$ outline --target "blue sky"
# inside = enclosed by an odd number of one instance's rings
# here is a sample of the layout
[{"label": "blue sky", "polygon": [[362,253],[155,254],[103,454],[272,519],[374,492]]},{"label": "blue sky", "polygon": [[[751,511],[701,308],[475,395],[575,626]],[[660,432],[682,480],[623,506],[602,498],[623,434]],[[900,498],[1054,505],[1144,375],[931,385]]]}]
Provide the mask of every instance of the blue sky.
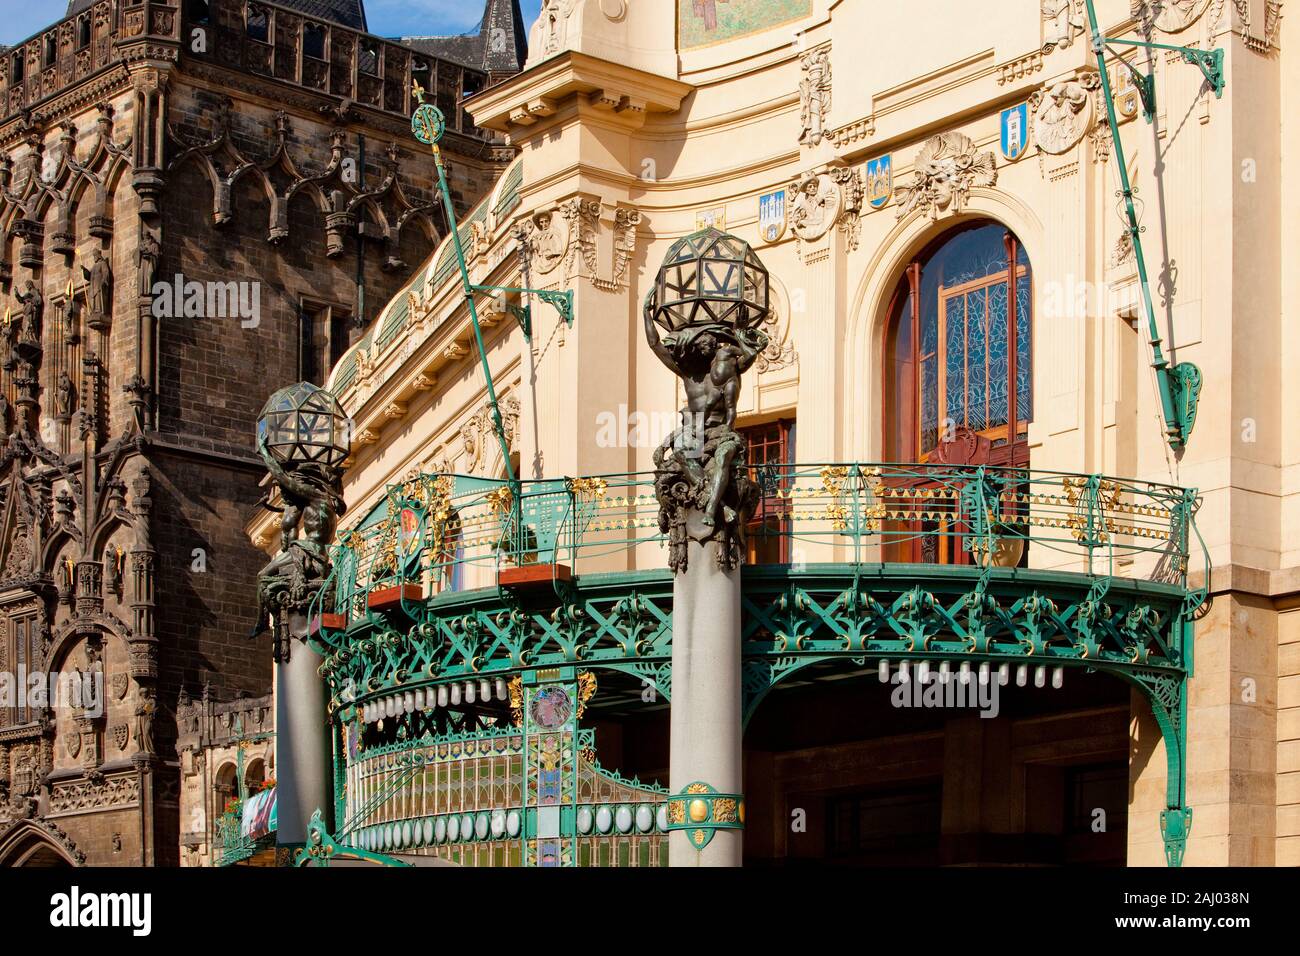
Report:
[{"label": "blue sky", "polygon": [[[365,4],[371,32],[382,36],[455,34],[473,30],[482,14],[484,0],[366,0]],[[27,38],[61,18],[67,9],[67,0],[0,0],[0,44],[11,45]],[[526,25],[531,24],[538,14],[541,0],[520,0]]]}]

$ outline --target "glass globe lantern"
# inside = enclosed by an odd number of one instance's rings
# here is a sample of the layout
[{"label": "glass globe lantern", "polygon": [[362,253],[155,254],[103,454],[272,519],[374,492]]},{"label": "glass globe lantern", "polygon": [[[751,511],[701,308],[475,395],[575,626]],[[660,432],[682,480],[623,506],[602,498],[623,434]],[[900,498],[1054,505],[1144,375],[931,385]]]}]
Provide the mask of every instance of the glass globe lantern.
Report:
[{"label": "glass globe lantern", "polygon": [[331,468],[341,465],[350,452],[351,422],[341,404],[332,393],[308,382],[301,382],[276,391],[265,405],[257,423],[258,438],[264,439],[271,455],[284,465],[294,466],[309,463],[319,463]]},{"label": "glass globe lantern", "polygon": [[680,239],[669,248],[645,305],[653,320],[666,331],[675,332],[691,326],[721,324],[737,329],[749,328],[761,322],[769,314],[769,275],[762,262],[745,241],[715,228],[706,228]]}]

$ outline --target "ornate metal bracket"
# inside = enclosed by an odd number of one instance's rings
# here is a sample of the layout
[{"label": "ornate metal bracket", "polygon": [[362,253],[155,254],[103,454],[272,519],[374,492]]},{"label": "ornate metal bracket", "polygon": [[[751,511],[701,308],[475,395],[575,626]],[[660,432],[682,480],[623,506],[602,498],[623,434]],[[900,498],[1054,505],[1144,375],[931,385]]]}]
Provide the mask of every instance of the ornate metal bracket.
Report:
[{"label": "ornate metal bracket", "polygon": [[510,305],[506,305],[507,311],[517,319],[526,342],[531,342],[531,307],[527,305],[520,306]]},{"label": "ornate metal bracket", "polygon": [[[574,293],[570,290],[539,290],[516,287],[480,285],[473,285],[473,289],[478,292],[505,292],[536,296],[543,303],[554,307],[562,320],[571,329],[574,316]],[[532,328],[531,317],[531,306],[527,305],[516,306],[507,304],[506,308],[518,321],[526,341],[531,341]]]},{"label": "ornate metal bracket", "polygon": [[[1093,0],[1086,0],[1092,48],[1096,57],[1121,186],[1121,191],[1137,266],[1145,314],[1147,318],[1152,352],[1151,364],[1157,376],[1167,441],[1176,450],[1185,446],[1195,421],[1202,376],[1197,368],[1185,362],[1171,369],[1163,353],[1161,337],[1156,322],[1134,196],[1118,126],[1106,58],[1110,40],[1099,29]],[[1115,41],[1126,45],[1179,53],[1184,61],[1198,67],[1217,97],[1221,99],[1225,84],[1222,48],[1205,51],[1192,48],[1124,38]],[[1147,122],[1153,122],[1155,106],[1154,78],[1139,71],[1120,56],[1111,50],[1130,73],[1139,92]]]},{"label": "ornate metal bracket", "polygon": [[[1124,45],[1149,49],[1164,50],[1179,53],[1184,62],[1198,67],[1211,90],[1221,99],[1226,83],[1223,67],[1224,53],[1221,47],[1206,51],[1195,48],[1142,41],[1124,37],[1115,41]],[[1148,123],[1154,120],[1156,110],[1155,73],[1146,73],[1136,67],[1110,45],[1109,39],[1103,38],[1106,48],[1127,70],[1140,98],[1144,116]]]},{"label": "ornate metal bracket", "polygon": [[306,845],[294,852],[294,866],[300,867],[315,866],[327,866],[331,860],[341,858],[355,859],[392,867],[409,867],[411,864],[383,855],[336,843],[327,831],[319,809],[314,812],[308,828],[308,840]]},{"label": "ornate metal bracket", "polygon": [[1199,367],[1192,363],[1184,362],[1173,367],[1174,379],[1173,383],[1176,402],[1176,411],[1184,424],[1186,434],[1190,434],[1195,423],[1200,395],[1203,383],[1203,377]]},{"label": "ornate metal bracket", "polygon": [[1170,808],[1161,812],[1160,819],[1161,834],[1165,845],[1166,860],[1169,867],[1181,867],[1192,820],[1192,807]]},{"label": "ornate metal bracket", "polygon": [[692,845],[698,850],[705,849],[719,829],[741,830],[744,826],[744,795],[721,793],[707,783],[693,782],[683,789],[679,795],[668,799],[668,829],[685,831]]},{"label": "ornate metal bracket", "polygon": [[1181,51],[1184,61],[1198,67],[1201,71],[1211,89],[1215,92],[1217,98],[1221,99],[1226,83],[1223,67],[1224,61],[1224,52],[1220,47],[1207,51],[1184,47]]}]

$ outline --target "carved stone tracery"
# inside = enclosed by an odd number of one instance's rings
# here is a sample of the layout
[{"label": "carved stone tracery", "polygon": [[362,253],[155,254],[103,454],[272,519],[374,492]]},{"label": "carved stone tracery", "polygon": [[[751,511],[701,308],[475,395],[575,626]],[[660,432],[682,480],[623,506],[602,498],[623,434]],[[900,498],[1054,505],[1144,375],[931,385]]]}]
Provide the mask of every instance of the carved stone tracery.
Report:
[{"label": "carved stone tracery", "polygon": [[[418,223],[431,235],[438,235],[432,220],[439,207],[431,198],[412,198],[411,189],[403,185],[398,175],[399,151],[396,143],[390,143],[380,163],[383,175],[374,189],[358,188],[356,175],[347,175],[346,130],[340,125],[331,132],[329,153],[319,171],[306,170],[290,153],[291,122],[287,111],[277,112],[269,137],[274,145],[269,156],[261,159],[247,156],[235,140],[233,102],[226,97],[215,113],[212,135],[204,142],[186,144],[182,135],[173,129],[170,136],[184,147],[167,168],[173,170],[188,162],[198,163],[213,186],[213,223],[219,227],[230,222],[235,214],[233,199],[235,184],[251,175],[271,199],[267,240],[276,245],[291,237],[290,205],[301,192],[313,197],[324,227],[327,255],[334,258],[345,252],[345,240],[354,234],[384,243],[384,268],[390,272],[408,267],[398,256],[400,235],[407,226]],[[376,232],[361,232],[358,224],[384,216],[371,224]],[[381,203],[386,201],[387,213],[381,213]]]}]

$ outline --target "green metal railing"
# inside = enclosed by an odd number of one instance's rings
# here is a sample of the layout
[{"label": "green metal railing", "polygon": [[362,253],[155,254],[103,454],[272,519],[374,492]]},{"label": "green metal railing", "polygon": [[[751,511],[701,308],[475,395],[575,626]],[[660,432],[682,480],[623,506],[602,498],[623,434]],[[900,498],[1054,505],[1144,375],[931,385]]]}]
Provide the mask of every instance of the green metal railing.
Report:
[{"label": "green metal railing", "polygon": [[[1100,475],[960,465],[830,463],[766,466],[753,472],[764,491],[744,571],[742,646],[745,715],[752,714],[771,689],[803,668],[826,665],[878,668],[903,663],[1025,677],[1032,669],[1037,687],[1050,669],[1105,673],[1129,682],[1147,698],[1165,741],[1168,796],[1161,827],[1171,865],[1181,861],[1190,816],[1185,794],[1186,689],[1193,665],[1192,621],[1206,591],[1188,588],[1189,561],[1209,558],[1193,522],[1200,500],[1194,489]],[[671,698],[672,584],[651,473],[522,482],[424,474],[388,488],[385,503],[340,538],[331,579],[318,599],[319,626],[313,632],[339,727],[390,717],[412,734],[432,732],[447,705],[455,710],[454,685],[495,681],[492,699],[502,699],[500,684],[574,667],[621,672]],[[376,808],[354,800],[342,828],[348,840],[373,816]],[[415,770],[407,766],[392,781],[401,789]],[[393,795],[375,790],[381,806]]]},{"label": "green metal railing", "polygon": [[[768,466],[755,473],[766,494],[750,538],[760,562],[764,544],[784,537],[788,563],[874,564],[883,562],[1029,566],[1185,586],[1199,500],[1195,491],[1163,484],[1093,475],[1008,468],[912,464],[833,463]],[[353,621],[365,618],[374,591],[407,585],[400,595],[414,618],[422,602],[439,593],[495,586],[504,568],[535,566],[573,573],[662,567],[665,542],[651,473],[515,482],[448,475],[424,475],[388,489],[387,513],[363,527],[344,532],[334,554],[334,573],[315,610]]]},{"label": "green metal railing", "polygon": [[218,866],[230,866],[251,858],[260,849],[258,841],[241,832],[241,808],[222,814],[217,823],[216,834],[216,862]]}]

